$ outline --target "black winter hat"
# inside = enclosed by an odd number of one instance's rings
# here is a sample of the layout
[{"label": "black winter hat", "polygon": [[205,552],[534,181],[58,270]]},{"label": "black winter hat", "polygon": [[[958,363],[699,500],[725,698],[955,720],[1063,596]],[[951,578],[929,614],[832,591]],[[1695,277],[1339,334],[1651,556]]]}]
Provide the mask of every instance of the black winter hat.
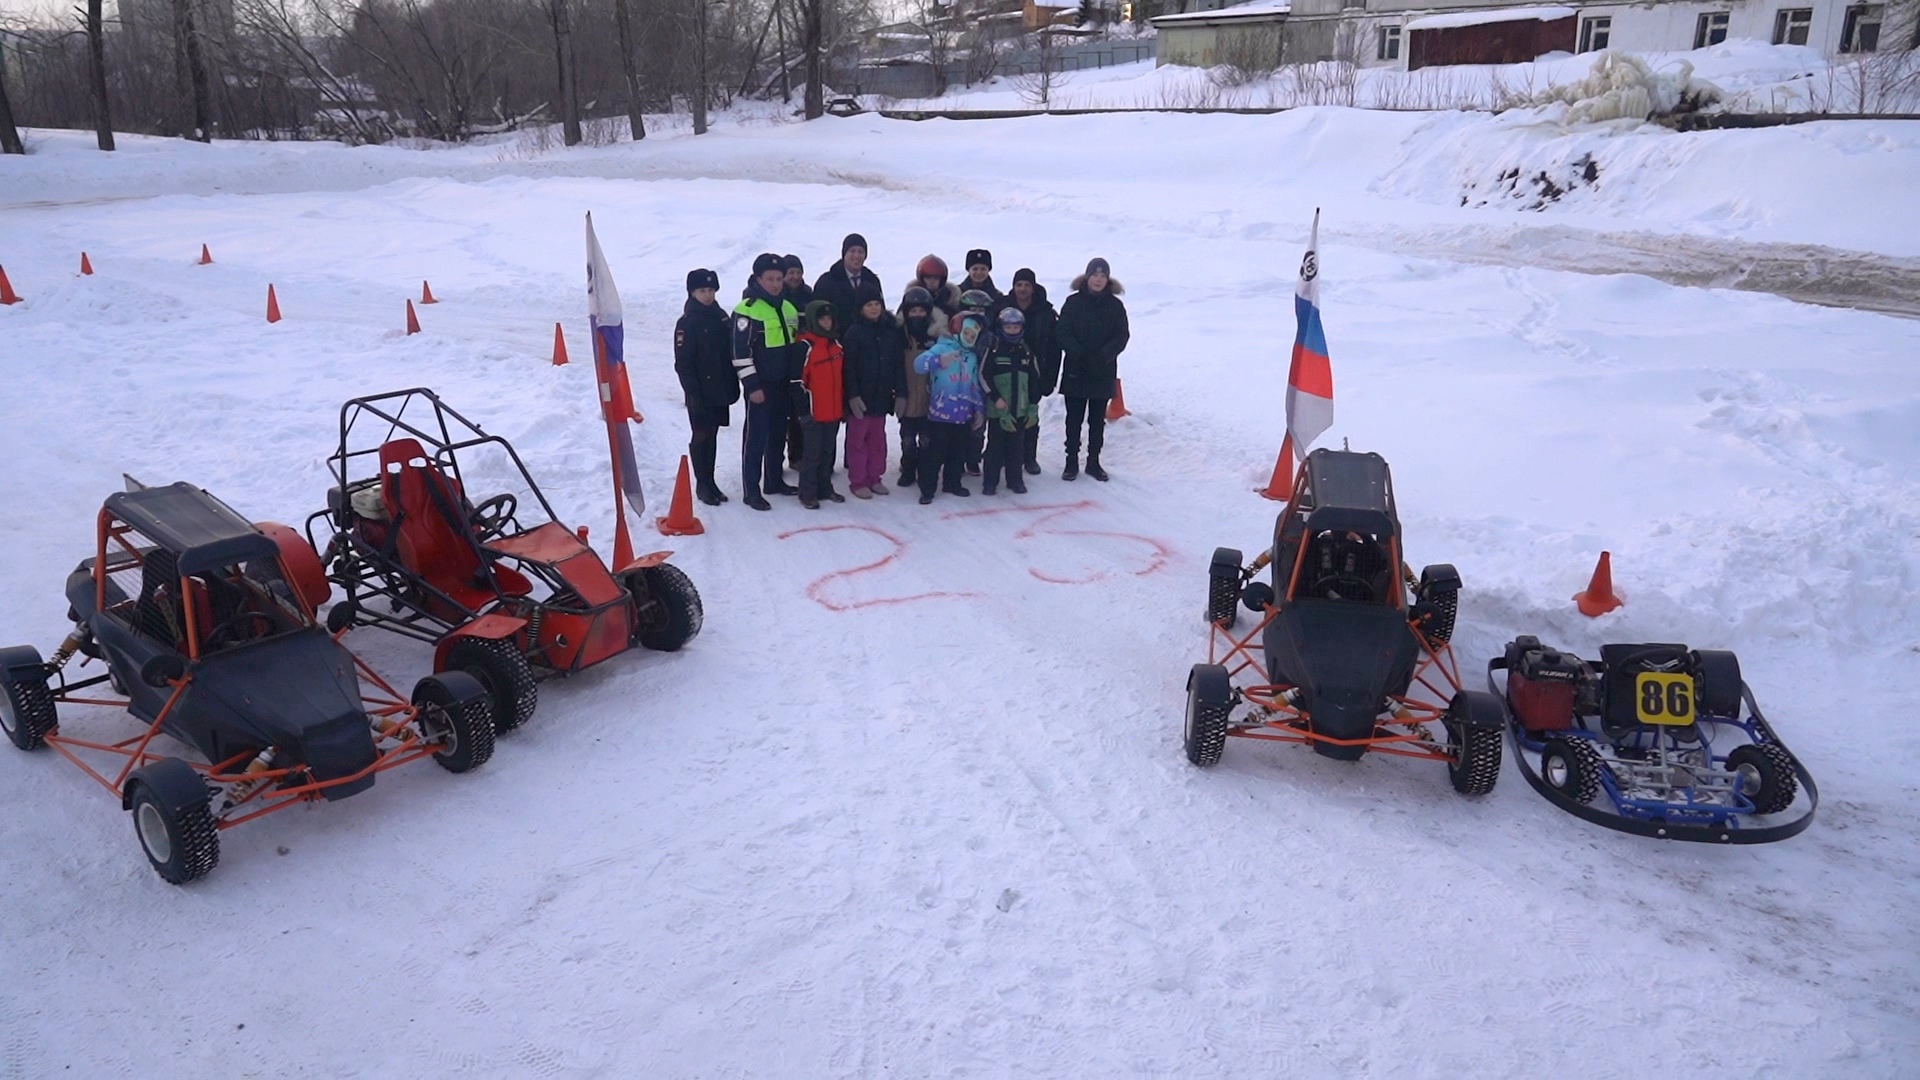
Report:
[{"label": "black winter hat", "polygon": [[781,268],[783,271],[787,270],[800,269],[804,270],[804,266],[801,259],[796,254],[786,254],[781,261]]},{"label": "black winter hat", "polygon": [[768,252],[757,256],[753,263],[752,274],[756,277],[770,270],[776,270],[785,271],[784,261],[780,255]]},{"label": "black winter hat", "polygon": [[1097,257],[1090,260],[1085,271],[1086,276],[1091,276],[1095,274],[1111,275],[1109,264],[1106,259]]},{"label": "black winter hat", "polygon": [[717,273],[709,269],[701,268],[690,271],[687,275],[686,288],[689,294],[700,288],[719,289],[719,279]]},{"label": "black winter hat", "polygon": [[1034,271],[1029,268],[1020,268],[1015,273],[1012,280],[1015,284],[1024,281],[1037,285],[1037,279]]},{"label": "black winter hat", "polygon": [[964,266],[968,269],[975,265],[985,265],[990,271],[992,268],[992,255],[987,249],[972,249],[967,254]]},{"label": "black winter hat", "polygon": [[868,241],[859,233],[850,233],[842,240],[841,251],[842,258],[852,248],[857,246],[864,250],[869,250]]}]

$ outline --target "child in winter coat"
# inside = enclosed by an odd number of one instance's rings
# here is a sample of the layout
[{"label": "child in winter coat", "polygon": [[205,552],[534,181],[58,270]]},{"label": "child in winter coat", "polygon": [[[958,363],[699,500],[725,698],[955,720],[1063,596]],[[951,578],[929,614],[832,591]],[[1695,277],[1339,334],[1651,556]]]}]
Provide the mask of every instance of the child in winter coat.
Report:
[{"label": "child in winter coat", "polygon": [[927,289],[916,284],[905,291],[899,313],[902,328],[907,340],[901,359],[902,374],[894,409],[899,421],[901,449],[901,470],[896,482],[898,486],[907,487],[917,484],[918,469],[927,435],[928,378],[915,370],[915,359],[946,334],[948,314],[938,307]]},{"label": "child in winter coat", "polygon": [[675,370],[681,384],[691,432],[689,455],[696,480],[696,495],[706,505],[718,505],[728,500],[715,481],[718,428],[728,426],[731,406],[740,398],[740,385],[734,374],[732,355],[732,332],[727,311],[715,301],[720,280],[714,271],[703,268],[689,272],[687,279],[688,300],[674,331]]},{"label": "child in winter coat", "polygon": [[1025,432],[1038,426],[1037,384],[1040,377],[1034,356],[1024,340],[1025,317],[1017,308],[1003,308],[998,320],[998,330],[981,369],[981,384],[984,391],[987,435],[984,457],[983,495],[994,495],[1003,472],[1009,491],[1024,494]]},{"label": "child in winter coat", "polygon": [[882,481],[887,466],[885,420],[893,410],[902,371],[901,358],[907,347],[907,334],[878,297],[870,297],[859,307],[857,319],[843,332],[842,345],[845,355],[844,381],[847,400],[846,462],[851,493],[861,500],[890,493]]},{"label": "child in winter coat", "polygon": [[844,496],[833,490],[831,479],[840,424],[844,414],[844,354],[834,335],[833,305],[826,301],[815,301],[806,307],[805,328],[798,339],[808,350],[801,381],[811,402],[808,416],[803,419],[803,447],[798,480],[800,502],[808,509],[818,509],[822,498],[838,503],[846,501]]},{"label": "child in winter coat", "polygon": [[919,466],[920,504],[932,504],[936,488],[961,498],[971,494],[963,483],[963,462],[968,432],[982,423],[978,357],[973,350],[985,326],[980,316],[971,314],[956,317],[956,334],[941,340],[914,360],[915,371],[929,376],[928,441]]}]

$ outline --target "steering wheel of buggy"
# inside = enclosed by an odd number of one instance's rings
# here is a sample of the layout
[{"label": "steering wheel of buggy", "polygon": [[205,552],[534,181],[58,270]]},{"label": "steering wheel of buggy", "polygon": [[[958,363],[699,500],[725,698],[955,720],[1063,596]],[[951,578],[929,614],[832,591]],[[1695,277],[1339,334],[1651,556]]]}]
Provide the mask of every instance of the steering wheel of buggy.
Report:
[{"label": "steering wheel of buggy", "polygon": [[215,627],[202,642],[203,649],[211,651],[228,638],[237,638],[238,632],[244,624],[257,621],[265,624],[266,630],[262,637],[271,635],[278,627],[278,623],[268,614],[258,611],[244,611]]},{"label": "steering wheel of buggy", "polygon": [[1375,591],[1372,584],[1365,578],[1357,575],[1342,573],[1330,573],[1315,579],[1309,587],[1308,595],[1315,598],[1370,602],[1375,600]]},{"label": "steering wheel of buggy", "polygon": [[517,511],[517,498],[511,493],[503,492],[485,500],[473,508],[470,517],[477,538],[483,541],[500,536],[506,522],[514,518]]}]

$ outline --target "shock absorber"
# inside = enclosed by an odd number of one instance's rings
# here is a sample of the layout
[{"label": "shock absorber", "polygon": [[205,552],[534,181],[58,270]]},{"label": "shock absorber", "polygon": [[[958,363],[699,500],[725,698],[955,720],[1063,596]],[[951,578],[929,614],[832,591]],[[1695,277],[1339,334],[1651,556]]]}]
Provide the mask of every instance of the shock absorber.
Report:
[{"label": "shock absorber", "polygon": [[276,753],[275,748],[270,746],[258,754],[248,765],[245,770],[245,777],[230,788],[223,802],[222,810],[224,811],[245,800],[265,781],[265,777],[260,775],[272,769]]},{"label": "shock absorber", "polygon": [[47,663],[47,669],[50,674],[63,668],[73,655],[93,637],[90,626],[85,623],[77,623],[74,629],[54,652]]}]

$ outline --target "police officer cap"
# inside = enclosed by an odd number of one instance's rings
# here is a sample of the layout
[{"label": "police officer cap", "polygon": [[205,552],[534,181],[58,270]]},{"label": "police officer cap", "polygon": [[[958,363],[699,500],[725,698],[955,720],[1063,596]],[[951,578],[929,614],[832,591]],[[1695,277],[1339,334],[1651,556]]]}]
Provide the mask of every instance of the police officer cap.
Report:
[{"label": "police officer cap", "polygon": [[784,266],[782,258],[779,254],[766,252],[757,256],[754,261],[752,273],[756,277],[770,270],[777,270],[784,271]]},{"label": "police officer cap", "polygon": [[992,270],[992,257],[990,251],[986,249],[972,249],[967,253],[965,265],[968,269],[976,265],[983,265]]},{"label": "police officer cap", "polygon": [[689,294],[701,288],[719,289],[719,279],[717,273],[711,269],[701,268],[688,272],[686,280],[686,288]]}]

